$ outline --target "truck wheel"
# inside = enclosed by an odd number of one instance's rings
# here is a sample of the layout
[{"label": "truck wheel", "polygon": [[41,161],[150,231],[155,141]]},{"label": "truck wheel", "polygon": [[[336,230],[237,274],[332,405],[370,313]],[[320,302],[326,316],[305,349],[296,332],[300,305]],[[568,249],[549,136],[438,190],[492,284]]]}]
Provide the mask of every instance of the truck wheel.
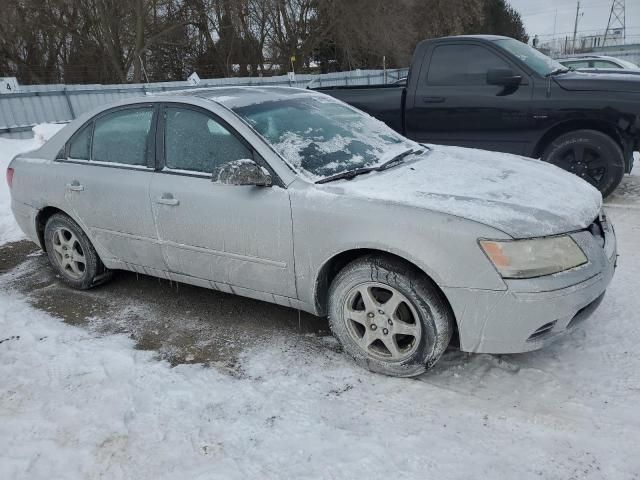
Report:
[{"label": "truck wheel", "polygon": [[329,321],[331,329],[349,355],[361,366],[375,372],[393,376],[406,377],[418,375],[434,365],[448,346],[453,332],[453,314],[441,291],[421,272],[398,260],[379,256],[366,256],[354,261],[337,274],[329,289]]},{"label": "truck wheel", "polygon": [[44,238],[46,249],[50,262],[62,278],[63,282],[74,288],[84,290],[105,282],[112,277],[112,272],[103,265],[89,239],[76,222],[66,215],[58,213],[51,216],[46,223],[44,234]]},{"label": "truck wheel", "polygon": [[542,155],[542,159],[582,178],[598,189],[604,197],[612,193],[622,180],[624,172],[624,156],[621,148],[611,137],[598,131],[585,129],[567,133],[560,136],[547,146]]}]

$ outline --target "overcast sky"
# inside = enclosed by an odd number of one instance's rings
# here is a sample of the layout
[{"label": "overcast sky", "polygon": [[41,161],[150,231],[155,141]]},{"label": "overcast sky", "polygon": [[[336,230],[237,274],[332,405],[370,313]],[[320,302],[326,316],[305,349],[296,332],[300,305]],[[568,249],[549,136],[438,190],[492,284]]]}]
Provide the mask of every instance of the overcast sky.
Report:
[{"label": "overcast sky", "polygon": [[[572,35],[574,25],[577,0],[507,0],[521,15],[527,32],[532,38],[536,33],[543,42],[549,40],[553,35],[555,22],[555,31],[557,36]],[[579,34],[593,34],[599,31],[604,32],[606,28],[612,2],[611,0],[580,0],[582,14],[578,27]],[[626,29],[627,43],[640,43],[640,0],[626,0]]]}]

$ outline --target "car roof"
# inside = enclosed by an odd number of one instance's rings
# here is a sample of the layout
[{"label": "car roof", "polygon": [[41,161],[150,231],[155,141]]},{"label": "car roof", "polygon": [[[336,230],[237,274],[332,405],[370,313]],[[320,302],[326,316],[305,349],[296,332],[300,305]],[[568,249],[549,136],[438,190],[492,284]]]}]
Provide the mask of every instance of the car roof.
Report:
[{"label": "car roof", "polygon": [[484,40],[493,41],[497,40],[510,39],[510,37],[497,35],[479,34],[474,35],[459,35],[453,36],[441,37],[437,40],[444,39],[477,39]]},{"label": "car roof", "polygon": [[320,97],[327,99],[326,95],[312,90],[285,86],[223,86],[225,87],[196,88],[179,92],[171,92],[172,95],[189,96],[193,96],[216,102],[232,109],[265,102],[270,101],[274,101],[289,100],[296,97]]},{"label": "car roof", "polygon": [[566,61],[583,60],[592,59],[611,60],[615,61],[619,60],[615,57],[607,56],[603,55],[583,54],[585,55],[580,55],[569,57],[559,58],[558,61]]}]

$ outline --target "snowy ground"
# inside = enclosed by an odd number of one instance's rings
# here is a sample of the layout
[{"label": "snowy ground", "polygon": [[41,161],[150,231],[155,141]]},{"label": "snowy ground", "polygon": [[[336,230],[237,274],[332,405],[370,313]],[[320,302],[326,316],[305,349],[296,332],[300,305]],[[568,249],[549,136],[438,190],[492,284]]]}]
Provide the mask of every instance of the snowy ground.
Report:
[{"label": "snowy ground", "polygon": [[[368,373],[346,360],[320,320],[274,306],[182,285],[177,289],[152,279],[123,274],[102,288],[81,294],[64,288],[52,277],[45,259],[24,242],[7,243],[0,251],[0,371],[0,479],[100,478],[171,479],[295,478],[598,479],[640,479],[640,417],[637,413],[640,402],[640,297],[637,292],[640,269],[640,176],[630,176],[609,203],[619,240],[620,266],[601,307],[583,327],[545,350],[519,356],[465,355],[451,349],[433,371],[415,380],[386,378]],[[19,239],[8,214],[4,182],[0,191],[0,244]],[[5,169],[9,150],[30,146],[0,139],[0,168]]]}]

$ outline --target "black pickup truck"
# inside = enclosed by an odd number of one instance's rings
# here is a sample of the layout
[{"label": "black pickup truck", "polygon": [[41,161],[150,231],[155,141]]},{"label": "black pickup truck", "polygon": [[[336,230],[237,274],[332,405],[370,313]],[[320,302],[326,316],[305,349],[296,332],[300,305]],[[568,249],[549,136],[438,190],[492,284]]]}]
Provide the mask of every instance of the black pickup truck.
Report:
[{"label": "black pickup truck", "polygon": [[573,71],[525,44],[507,37],[475,35],[443,38],[421,41],[415,50],[406,85],[387,85],[359,87],[330,87],[318,89],[373,115],[404,135],[419,142],[464,146],[518,154],[546,160],[580,176],[594,185],[606,196],[616,188],[625,173],[629,173],[633,165],[633,152],[640,149],[640,77],[629,75],[590,74]]}]

